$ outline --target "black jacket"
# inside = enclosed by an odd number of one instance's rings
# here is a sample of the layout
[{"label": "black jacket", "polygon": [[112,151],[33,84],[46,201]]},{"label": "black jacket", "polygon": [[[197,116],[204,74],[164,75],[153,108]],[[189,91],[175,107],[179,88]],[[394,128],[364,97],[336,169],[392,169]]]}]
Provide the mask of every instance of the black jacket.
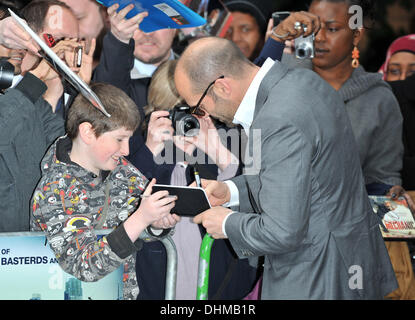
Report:
[{"label": "black jacket", "polygon": [[5,94],[0,96],[0,217],[0,232],[30,231],[30,200],[37,183],[41,176],[40,163],[46,151],[56,138],[64,134],[64,122],[62,118],[52,112],[52,108],[42,97],[47,88],[43,82],[28,72],[15,88],[7,90]]},{"label": "black jacket", "polygon": [[415,137],[413,128],[413,124],[415,121],[415,75],[412,76],[402,81],[397,81],[389,82],[395,95],[398,100],[403,118],[403,137],[404,151],[403,168],[401,172],[403,187],[407,190],[415,190]]}]

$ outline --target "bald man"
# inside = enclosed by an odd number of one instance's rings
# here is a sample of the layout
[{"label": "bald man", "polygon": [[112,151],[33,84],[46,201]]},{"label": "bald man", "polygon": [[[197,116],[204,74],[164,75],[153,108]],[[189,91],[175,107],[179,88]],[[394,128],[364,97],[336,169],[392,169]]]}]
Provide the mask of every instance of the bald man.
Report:
[{"label": "bald man", "polygon": [[201,223],[214,238],[228,238],[240,258],[265,256],[262,299],[380,299],[396,288],[396,279],[379,228],[379,222],[371,207],[365,188],[354,138],[344,105],[336,91],[316,74],[307,70],[289,70],[281,63],[267,60],[260,69],[252,64],[231,41],[217,38],[204,38],[191,44],[180,58],[175,73],[175,82],[180,95],[191,105],[220,120],[242,125],[249,138],[247,154],[253,153],[252,166],[245,167],[245,174],[226,182],[202,181],[213,207],[195,218],[195,223]]}]

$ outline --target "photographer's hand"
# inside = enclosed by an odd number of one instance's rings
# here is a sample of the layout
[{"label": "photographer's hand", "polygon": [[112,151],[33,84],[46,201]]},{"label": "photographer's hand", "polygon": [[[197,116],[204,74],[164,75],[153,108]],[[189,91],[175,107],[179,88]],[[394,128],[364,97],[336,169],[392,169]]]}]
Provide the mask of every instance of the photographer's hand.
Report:
[{"label": "photographer's hand", "polygon": [[231,163],[239,163],[238,159],[232,154],[222,142],[219,133],[212,120],[208,115],[204,117],[197,117],[200,125],[200,129],[198,135],[191,137],[183,137],[183,140],[194,145],[214,160],[216,165],[222,170],[226,169]]},{"label": "photographer's hand", "polygon": [[[96,46],[96,39],[92,39],[89,44],[85,41],[80,41],[72,39],[73,40],[64,40],[69,41],[74,45],[74,50],[69,50],[65,52],[65,60],[68,65],[85,83],[89,84],[91,80],[92,76],[93,66],[94,59],[93,58]],[[81,66],[79,67],[75,65],[76,55],[78,47],[82,47],[82,53]]]},{"label": "photographer's hand", "polygon": [[[320,19],[318,16],[305,11],[299,12],[292,12],[287,18],[282,21],[275,27],[273,25],[272,18],[268,26],[267,36],[271,36],[274,41],[284,42],[288,40],[292,40],[298,37],[302,36],[306,37],[314,33],[315,34],[320,30],[321,24]],[[295,29],[295,23],[297,22],[301,23],[301,25],[306,26],[306,32],[303,28]]]},{"label": "photographer's hand", "polygon": [[172,140],[174,131],[171,120],[168,119],[169,113],[168,111],[156,111],[151,114],[150,119],[148,126],[147,135],[146,145],[151,152],[156,156],[164,149],[164,142],[168,140]]}]

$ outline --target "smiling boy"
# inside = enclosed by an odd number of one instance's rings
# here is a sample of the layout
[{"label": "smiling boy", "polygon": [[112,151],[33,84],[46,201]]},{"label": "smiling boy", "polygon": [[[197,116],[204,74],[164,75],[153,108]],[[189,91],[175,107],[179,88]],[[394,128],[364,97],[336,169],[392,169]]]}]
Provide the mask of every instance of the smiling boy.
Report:
[{"label": "smiling boy", "polygon": [[[83,281],[97,281],[125,263],[124,299],[134,299],[138,293],[138,288],[135,273],[135,252],[141,248],[140,234],[150,225],[156,228],[171,228],[179,220],[178,216],[170,214],[175,198],[166,197],[167,191],[151,193],[155,180],[150,182],[132,165],[124,158],[129,152],[128,142],[139,122],[139,113],[133,101],[119,89],[107,84],[96,84],[91,87],[112,117],[107,117],[80,95],[75,100],[69,111],[66,127],[67,135],[58,139],[47,152],[41,164],[43,175],[35,191],[32,201],[32,229],[45,231],[48,240],[60,265],[64,271]],[[95,231],[100,229],[115,229],[102,239],[96,236]],[[146,196],[139,202],[141,193]]]}]

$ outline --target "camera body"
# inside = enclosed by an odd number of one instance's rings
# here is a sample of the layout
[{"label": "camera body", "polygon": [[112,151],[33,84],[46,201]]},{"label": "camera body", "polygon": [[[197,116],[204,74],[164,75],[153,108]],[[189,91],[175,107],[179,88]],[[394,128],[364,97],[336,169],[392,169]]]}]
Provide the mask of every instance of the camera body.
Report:
[{"label": "camera body", "polygon": [[[295,53],[296,58],[301,59],[310,59],[314,58],[315,52],[315,45],[314,47],[315,35],[313,34],[307,37],[302,36],[298,38],[294,39]],[[272,15],[274,26],[276,26],[290,15],[290,11],[281,11],[279,12],[274,12]],[[304,24],[303,27],[304,31],[306,31],[306,27]]]},{"label": "camera body", "polygon": [[172,122],[173,127],[176,135],[191,137],[198,135],[200,127],[200,123],[199,123],[198,119],[191,114],[191,109],[188,105],[180,104],[175,106],[172,110],[169,111],[169,118]]},{"label": "camera body", "polygon": [[9,88],[12,84],[13,81],[15,68],[14,67],[11,63],[6,60],[7,58],[4,57],[0,58],[0,90],[5,90]]},{"label": "camera body", "polygon": [[294,40],[295,48],[295,52],[296,58],[301,59],[310,59],[314,58],[315,52],[315,45],[314,47],[315,35],[313,34],[309,35],[311,36],[306,37],[302,36]]}]

